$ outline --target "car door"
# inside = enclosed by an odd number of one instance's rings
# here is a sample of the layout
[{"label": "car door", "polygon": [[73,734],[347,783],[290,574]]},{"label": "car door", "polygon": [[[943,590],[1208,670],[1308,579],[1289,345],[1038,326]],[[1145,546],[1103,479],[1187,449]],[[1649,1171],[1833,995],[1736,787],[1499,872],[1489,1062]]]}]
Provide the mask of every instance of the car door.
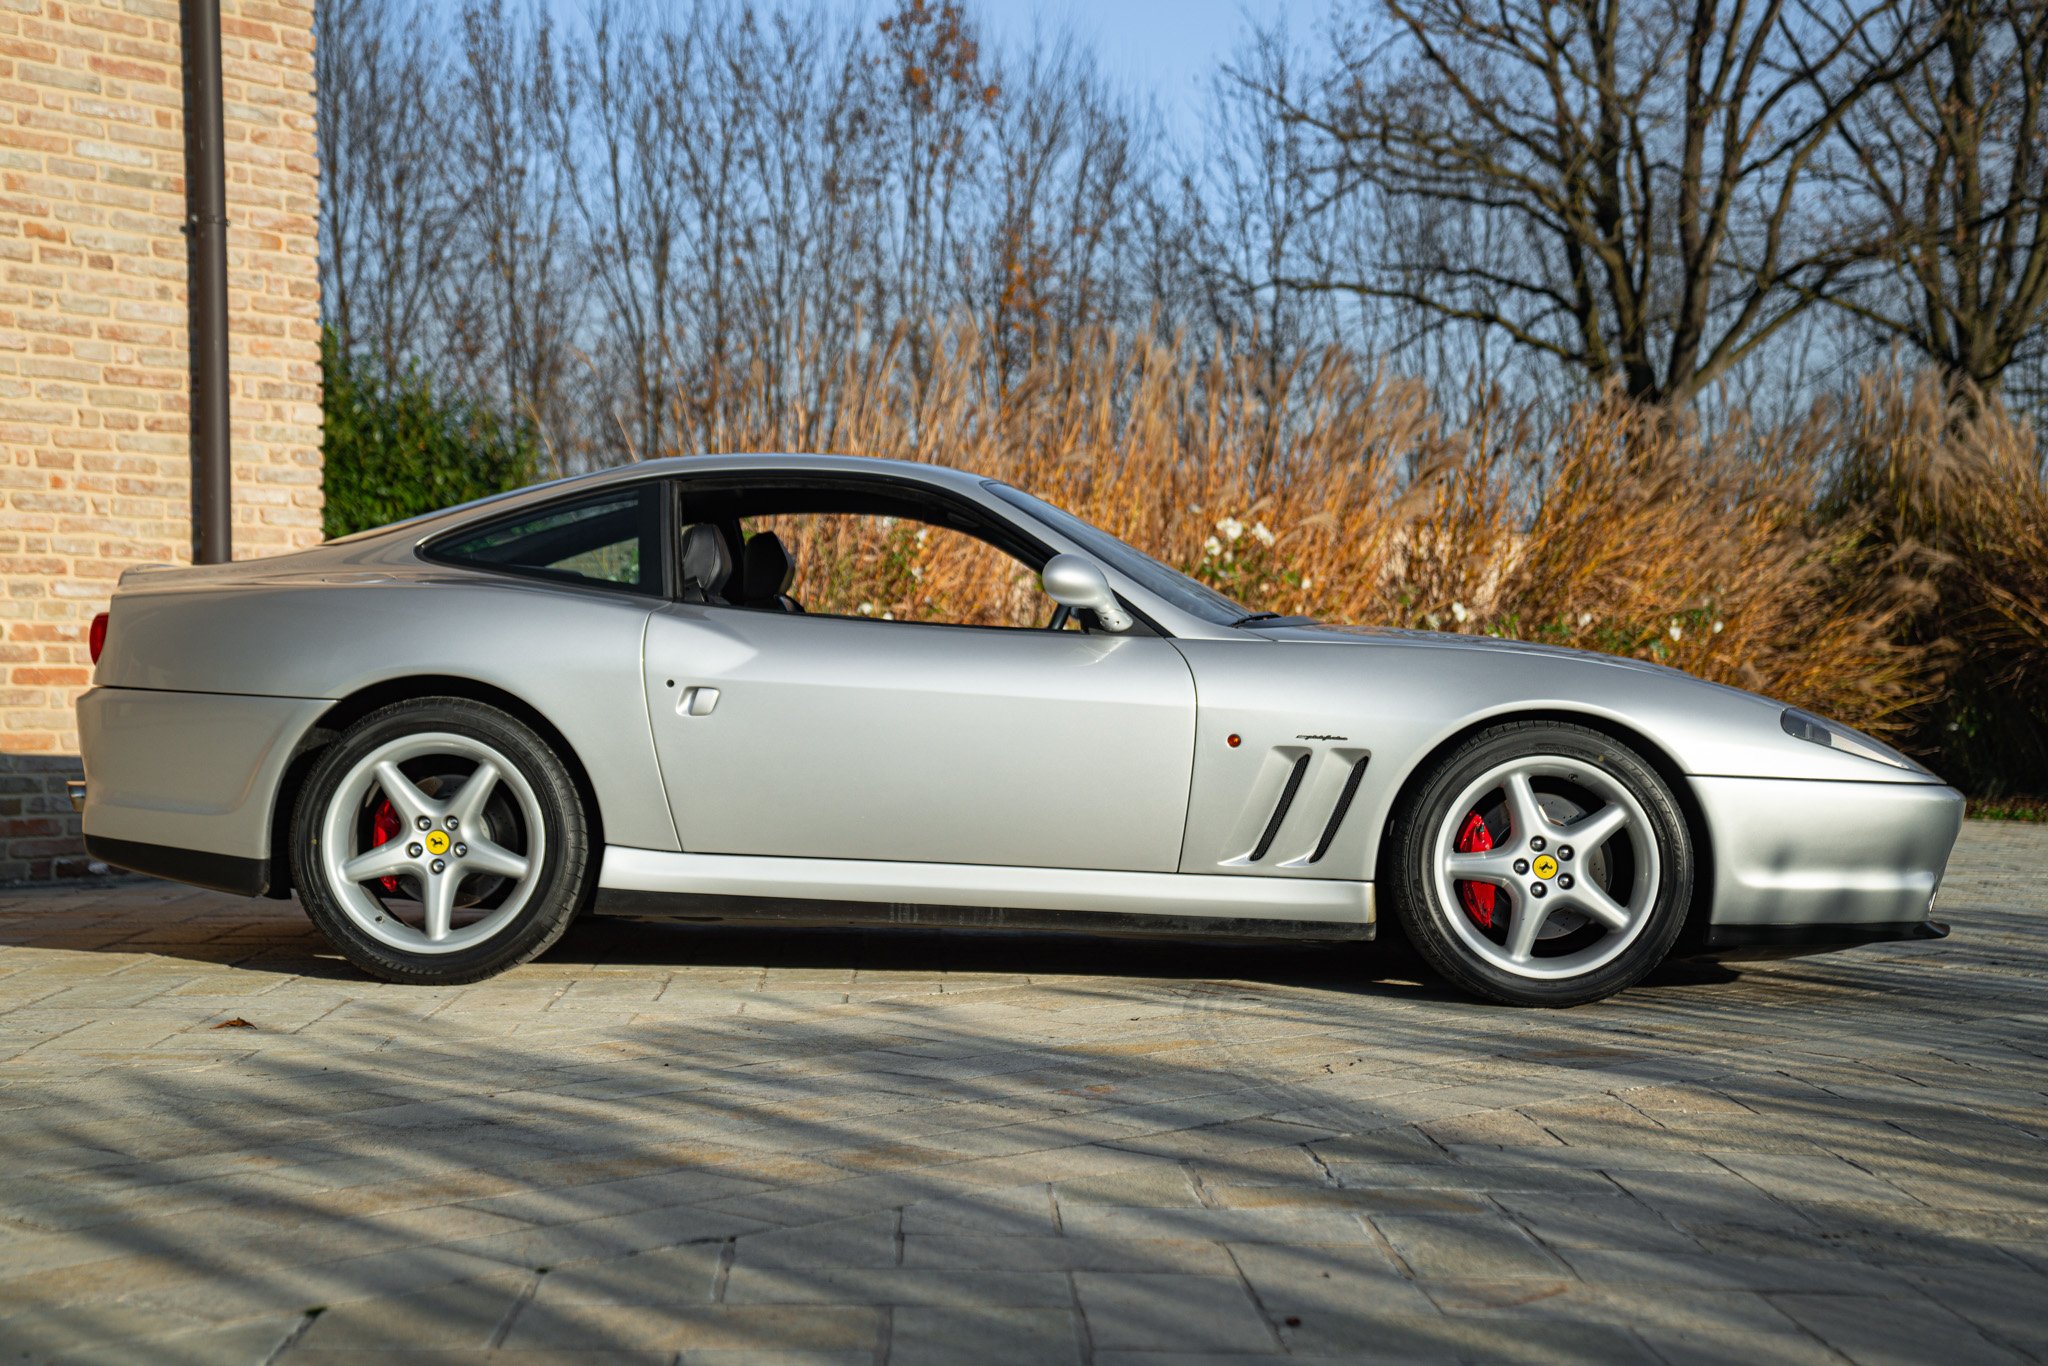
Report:
[{"label": "car door", "polygon": [[649,619],[644,655],[653,741],[684,849],[688,852],[1172,872],[1178,865],[1189,793],[1196,697],[1188,665],[1163,637],[890,622],[675,602]]}]

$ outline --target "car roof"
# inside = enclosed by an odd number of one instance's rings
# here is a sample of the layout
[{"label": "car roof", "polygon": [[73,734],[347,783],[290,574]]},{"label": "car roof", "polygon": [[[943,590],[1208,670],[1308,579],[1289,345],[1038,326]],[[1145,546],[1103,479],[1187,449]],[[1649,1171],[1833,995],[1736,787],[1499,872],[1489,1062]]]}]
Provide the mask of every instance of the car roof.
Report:
[{"label": "car roof", "polygon": [[563,488],[581,480],[595,485],[626,478],[726,471],[807,471],[821,473],[894,474],[929,482],[977,486],[985,476],[945,465],[881,457],[841,454],[749,453],[663,457],[556,481]]},{"label": "car roof", "polygon": [[769,453],[738,453],[665,457],[571,475],[500,493],[328,541],[328,545],[359,544],[402,534],[410,541],[459,525],[481,515],[494,517],[526,507],[615,485],[655,478],[726,472],[800,472],[902,477],[968,492],[977,491],[987,476],[947,466],[892,458],[831,454]]}]

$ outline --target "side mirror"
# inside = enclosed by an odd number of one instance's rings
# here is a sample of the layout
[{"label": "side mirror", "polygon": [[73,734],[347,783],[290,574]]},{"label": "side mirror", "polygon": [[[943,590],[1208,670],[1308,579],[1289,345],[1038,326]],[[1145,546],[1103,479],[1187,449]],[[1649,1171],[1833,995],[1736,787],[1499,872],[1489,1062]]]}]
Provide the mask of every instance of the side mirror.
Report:
[{"label": "side mirror", "polygon": [[1092,561],[1079,555],[1063,553],[1054,556],[1046,562],[1041,575],[1044,591],[1057,603],[1075,610],[1092,610],[1104,631],[1118,633],[1130,630],[1135,623],[1130,614],[1122,607],[1102,570]]}]

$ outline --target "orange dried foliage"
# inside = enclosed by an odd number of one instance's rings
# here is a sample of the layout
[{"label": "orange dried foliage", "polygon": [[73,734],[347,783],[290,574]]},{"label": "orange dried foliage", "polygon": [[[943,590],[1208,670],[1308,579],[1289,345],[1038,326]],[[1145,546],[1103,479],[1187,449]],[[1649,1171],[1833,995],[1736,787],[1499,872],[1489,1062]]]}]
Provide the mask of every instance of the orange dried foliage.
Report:
[{"label": "orange dried foliage", "polygon": [[[1248,354],[1176,340],[1098,332],[1058,339],[1003,382],[986,334],[959,325],[914,368],[897,337],[849,360],[811,402],[786,401],[758,363],[722,380],[719,413],[699,413],[691,450],[831,450],[956,465],[1025,487],[1257,609],[1363,623],[1499,635],[1642,657],[1766,693],[1876,731],[1893,730],[1936,684],[1929,651],[1891,639],[1909,598],[1855,514],[1817,516],[1820,475],[1851,435],[1843,414],[1825,409],[1787,430],[1760,431],[1738,422],[1714,437],[1664,414],[1605,400],[1581,404],[1556,424],[1483,402],[1468,421],[1451,423],[1420,384],[1369,369],[1336,350],[1277,380]],[[799,554],[831,558],[844,583],[891,583],[876,615],[1029,624],[1046,608],[1031,584],[980,547],[901,543],[904,530],[867,522],[865,531],[807,538]]]}]

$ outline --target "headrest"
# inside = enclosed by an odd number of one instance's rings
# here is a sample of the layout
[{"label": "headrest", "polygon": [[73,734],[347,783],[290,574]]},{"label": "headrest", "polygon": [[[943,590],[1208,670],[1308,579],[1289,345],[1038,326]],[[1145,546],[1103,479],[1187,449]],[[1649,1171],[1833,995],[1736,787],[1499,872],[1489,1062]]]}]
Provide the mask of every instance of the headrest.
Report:
[{"label": "headrest", "polygon": [[685,599],[704,601],[719,599],[731,574],[731,557],[724,537],[718,527],[707,522],[689,527],[682,540],[682,571]]},{"label": "headrest", "polygon": [[743,583],[749,601],[775,598],[789,591],[795,576],[795,562],[775,532],[761,531],[749,538],[745,546]]}]

